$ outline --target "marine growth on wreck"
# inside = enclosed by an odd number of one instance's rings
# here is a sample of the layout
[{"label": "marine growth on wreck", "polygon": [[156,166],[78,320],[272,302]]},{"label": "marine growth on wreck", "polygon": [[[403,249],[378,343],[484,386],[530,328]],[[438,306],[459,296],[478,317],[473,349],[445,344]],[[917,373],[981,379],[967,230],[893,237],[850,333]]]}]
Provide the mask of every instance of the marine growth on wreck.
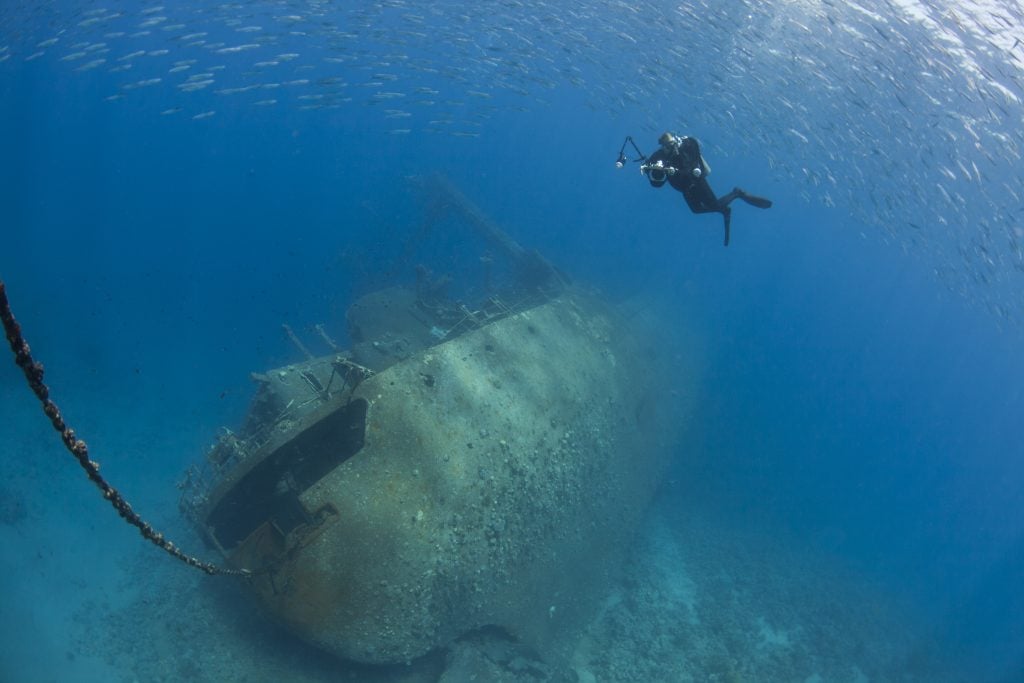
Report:
[{"label": "marine growth on wreck", "polygon": [[434,176],[416,180],[425,201],[425,221],[454,221],[484,239],[485,281],[464,290],[478,294],[472,303],[450,296],[447,280],[420,266],[414,283],[386,287],[357,299],[349,308],[346,321],[352,348],[342,350],[318,327],[327,354],[314,355],[292,332],[305,360],[254,375],[256,391],[244,424],[236,431],[224,429],[202,464],[188,472],[182,503],[189,517],[232,566],[254,570],[251,591],[269,612],[304,639],[342,657],[369,663],[406,662],[482,626],[498,627],[548,658],[563,657],[596,609],[665,468],[668,450],[683,425],[668,419],[681,395],[667,386],[667,375],[643,316],[572,283],[538,253],[522,248],[444,177]]}]

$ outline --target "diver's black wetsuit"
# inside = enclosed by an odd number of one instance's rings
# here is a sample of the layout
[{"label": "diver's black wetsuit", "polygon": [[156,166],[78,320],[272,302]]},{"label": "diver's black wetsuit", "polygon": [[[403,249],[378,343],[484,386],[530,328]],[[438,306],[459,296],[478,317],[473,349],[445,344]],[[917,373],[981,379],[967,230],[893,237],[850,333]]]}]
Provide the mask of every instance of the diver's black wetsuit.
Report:
[{"label": "diver's black wetsuit", "polygon": [[648,167],[660,160],[664,166],[678,169],[672,176],[658,169],[648,168],[648,177],[652,186],[661,187],[666,181],[675,189],[682,193],[690,209],[695,213],[719,212],[723,214],[725,235],[724,244],[728,247],[730,236],[731,209],[728,205],[735,199],[740,198],[760,208],[768,208],[772,205],[770,200],[752,196],[737,188],[720,198],[716,197],[707,180],[708,168],[701,156],[699,145],[695,138],[685,137],[678,146],[675,153],[666,152],[665,148],[659,148],[645,161]]}]

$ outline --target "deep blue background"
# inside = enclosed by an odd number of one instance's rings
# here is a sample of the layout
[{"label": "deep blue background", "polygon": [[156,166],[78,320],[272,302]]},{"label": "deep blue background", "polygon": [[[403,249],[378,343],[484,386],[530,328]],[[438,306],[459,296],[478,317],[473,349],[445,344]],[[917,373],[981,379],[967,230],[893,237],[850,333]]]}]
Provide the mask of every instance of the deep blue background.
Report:
[{"label": "deep blue background", "polygon": [[[756,149],[710,159],[713,185],[723,193],[735,183],[776,201],[769,213],[738,205],[734,211],[732,246],[723,250],[718,216],[693,216],[671,190],[652,191],[633,167],[618,171],[611,165],[623,136],[631,132],[648,153],[658,133],[586,105],[580,93],[565,88],[546,94],[549,103],[520,112],[500,99],[477,139],[433,134],[391,135],[377,108],[356,103],[335,111],[302,112],[284,107],[242,109],[217,101],[218,115],[205,121],[159,115],[176,95],[156,90],[111,103],[103,74],[77,75],[55,60],[42,59],[3,70],[0,88],[0,271],[13,305],[72,422],[87,436],[91,419],[106,424],[94,446],[100,451],[120,420],[153,420],[152,433],[181,446],[175,458],[154,460],[105,451],[105,472],[150,499],[174,501],[173,484],[223,424],[237,424],[249,400],[248,373],[294,359],[280,323],[305,331],[321,320],[344,341],[343,311],[353,297],[374,287],[420,219],[403,175],[442,170],[524,244],[535,246],[572,275],[620,298],[653,283],[670,294],[705,345],[706,363],[692,438],[682,446],[676,473],[681,498],[700,499],[760,528],[785,530],[915,601],[933,620],[935,639],[993,680],[1024,676],[1024,532],[1021,421],[1024,373],[1019,330],[944,290],[926,260],[858,224],[844,205],[828,209],[806,202],[789,178],[772,171]],[[726,150],[742,133],[724,128],[694,130],[707,145]],[[21,381],[10,366],[0,376],[8,387]],[[91,524],[119,524],[100,508]],[[4,439],[17,444],[15,426],[7,422]]]}]

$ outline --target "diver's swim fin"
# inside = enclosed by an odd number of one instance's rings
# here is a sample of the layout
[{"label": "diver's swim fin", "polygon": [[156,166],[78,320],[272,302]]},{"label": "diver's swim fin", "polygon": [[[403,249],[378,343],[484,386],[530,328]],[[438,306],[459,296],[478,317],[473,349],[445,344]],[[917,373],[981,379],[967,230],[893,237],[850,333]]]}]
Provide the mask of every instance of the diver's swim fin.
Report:
[{"label": "diver's swim fin", "polygon": [[761,209],[771,208],[772,204],[771,200],[745,193],[745,192],[738,197],[747,203]]},{"label": "diver's swim fin", "polygon": [[727,205],[723,211],[724,223],[724,245],[725,247],[729,246],[730,236],[731,210]]}]

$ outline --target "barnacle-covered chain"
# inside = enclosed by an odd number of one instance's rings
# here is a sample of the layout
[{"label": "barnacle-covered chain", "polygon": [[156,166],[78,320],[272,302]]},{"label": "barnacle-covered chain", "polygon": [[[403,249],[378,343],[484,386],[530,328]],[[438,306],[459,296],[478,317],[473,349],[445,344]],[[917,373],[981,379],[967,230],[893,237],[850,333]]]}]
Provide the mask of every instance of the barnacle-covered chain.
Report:
[{"label": "barnacle-covered chain", "polygon": [[96,485],[122,518],[140,530],[142,536],[178,559],[211,575],[251,576],[252,572],[244,569],[239,570],[220,567],[186,554],[143,519],[133,509],[120,493],[103,478],[99,471],[99,464],[90,459],[87,444],[66,424],[58,407],[49,397],[49,390],[43,381],[44,366],[32,358],[29,346],[22,336],[21,329],[11,310],[3,281],[0,281],[0,317],[16,363],[23,371],[30,387],[41,403],[43,410],[68,450],[78,461],[90,480]]}]

